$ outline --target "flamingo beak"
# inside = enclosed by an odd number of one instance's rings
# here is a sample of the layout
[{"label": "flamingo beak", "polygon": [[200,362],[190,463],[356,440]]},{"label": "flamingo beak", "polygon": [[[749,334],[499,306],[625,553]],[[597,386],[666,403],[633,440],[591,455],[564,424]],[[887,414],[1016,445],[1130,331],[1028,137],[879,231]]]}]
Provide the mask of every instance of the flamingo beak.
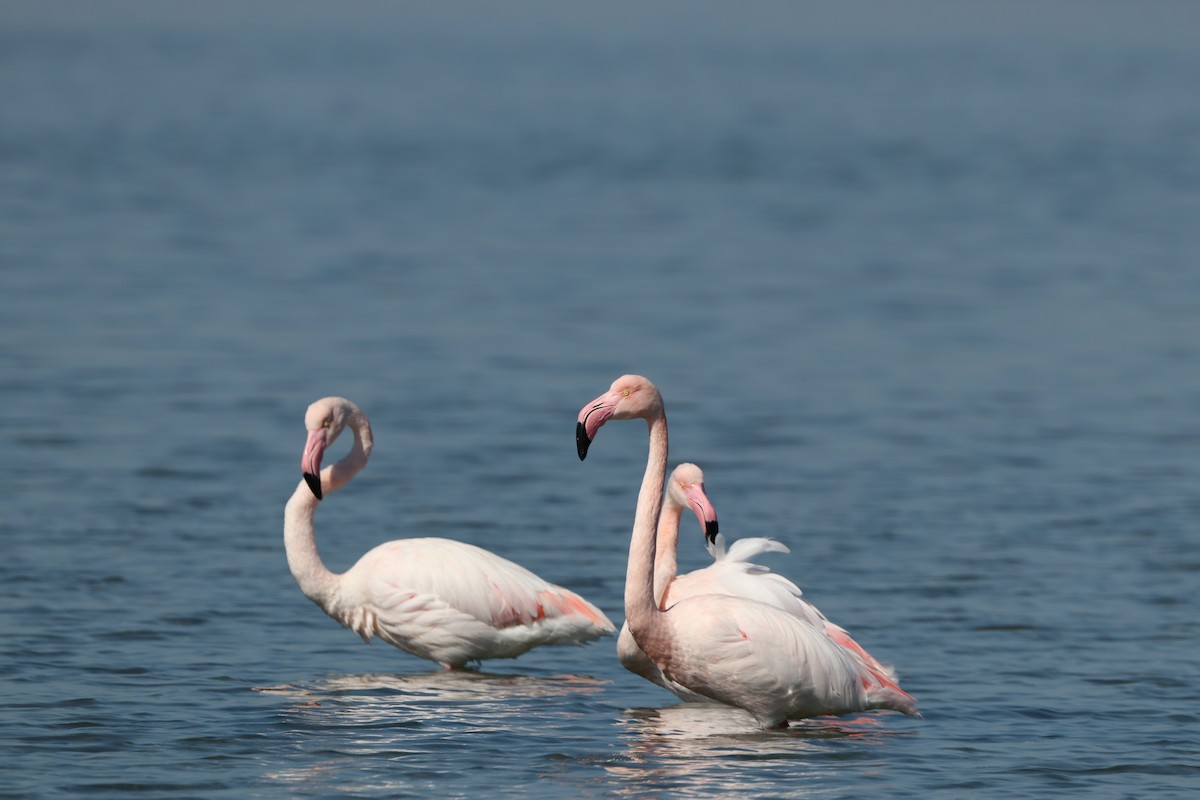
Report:
[{"label": "flamingo beak", "polygon": [[576,435],[577,452],[581,461],[585,459],[590,445],[600,427],[614,415],[617,400],[621,397],[610,392],[583,406],[577,418]]},{"label": "flamingo beak", "polygon": [[326,428],[309,431],[301,462],[303,477],[307,485],[318,500],[323,499],[320,476],[321,462],[327,443]]},{"label": "flamingo beak", "polygon": [[710,544],[715,544],[719,531],[719,527],[715,510],[705,492],[702,484],[694,484],[685,490],[685,494],[704,531],[705,537]]}]

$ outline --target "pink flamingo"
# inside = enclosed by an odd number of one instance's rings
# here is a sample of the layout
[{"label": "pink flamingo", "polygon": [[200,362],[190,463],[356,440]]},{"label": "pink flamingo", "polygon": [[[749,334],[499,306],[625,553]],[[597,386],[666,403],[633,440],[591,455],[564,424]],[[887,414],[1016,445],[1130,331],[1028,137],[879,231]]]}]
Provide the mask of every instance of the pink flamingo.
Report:
[{"label": "pink flamingo", "polygon": [[[326,397],[310,405],[304,418],[308,434],[301,463],[304,477],[285,507],[284,538],[289,566],[303,593],[341,624],[357,632],[368,644],[373,636],[414,655],[437,662],[450,669],[483,659],[515,657],[534,647],[549,644],[580,644],[616,631],[612,622],[597,608],[578,595],[546,581],[526,569],[477,546],[440,538],[416,538],[391,541],[371,549],[348,571],[337,575],[326,568],[317,552],[313,517],[324,494],[341,488],[366,465],[374,442],[369,421],[357,406],[344,398]],[[322,454],[348,426],[355,440],[347,456],[322,470]]]},{"label": "pink flamingo", "polygon": [[891,709],[917,717],[916,701],[890,680],[883,680],[858,658],[827,635],[823,627],[762,602],[732,595],[708,594],[689,596],[662,610],[655,602],[654,583],[659,514],[662,507],[668,452],[667,422],[661,394],[647,378],[629,374],[614,381],[609,390],[580,409],[576,433],[578,454],[582,460],[600,427],[610,419],[645,419],[650,433],[648,459],[638,497],[628,559],[624,607],[631,636],[668,681],[685,691],[747,710],[764,728],[786,728],[788,720],[874,709]]},{"label": "pink flamingo", "polygon": [[[666,496],[659,518],[655,553],[654,594],[658,608],[665,609],[688,597],[707,594],[732,595],[762,602],[780,609],[823,630],[828,637],[847,650],[881,682],[896,684],[894,670],[877,661],[842,628],[828,620],[818,609],[804,598],[801,588],[786,578],[750,561],[756,556],[771,552],[789,553],[785,545],[769,538],[755,537],[739,539],[727,550],[719,528],[716,512],[704,489],[704,473],[697,465],[685,462],[676,466],[667,481]],[[677,544],[680,521],[685,508],[690,508],[698,518],[714,563],[683,575],[677,575]],[[661,672],[637,645],[626,622],[620,632],[617,646],[618,658],[627,669],[673,692],[686,701],[701,701],[706,699],[664,679]]]}]

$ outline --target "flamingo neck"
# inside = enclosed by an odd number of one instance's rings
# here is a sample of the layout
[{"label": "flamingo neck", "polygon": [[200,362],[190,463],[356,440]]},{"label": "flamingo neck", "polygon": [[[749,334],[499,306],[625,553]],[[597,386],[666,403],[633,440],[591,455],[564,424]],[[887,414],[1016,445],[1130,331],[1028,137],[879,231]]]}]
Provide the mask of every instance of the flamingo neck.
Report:
[{"label": "flamingo neck", "polygon": [[[284,542],[289,568],[304,594],[328,612],[332,613],[332,605],[337,598],[341,575],[331,572],[324,564],[317,549],[314,519],[316,509],[320,503],[304,481],[300,482],[285,508],[284,527]],[[337,462],[322,469],[320,475],[323,494],[327,495],[341,488],[366,466],[373,444],[372,432],[368,421],[359,411],[348,420],[348,426],[353,432],[354,442],[348,454]]]},{"label": "flamingo neck", "polygon": [[655,550],[654,573],[654,596],[657,607],[663,608],[670,585],[677,573],[677,543],[681,518],[683,509],[678,504],[665,501],[658,519],[657,537]]},{"label": "flamingo neck", "polygon": [[643,642],[650,642],[661,621],[662,613],[655,604],[654,587],[655,555],[658,521],[662,507],[667,465],[668,447],[667,423],[664,415],[648,420],[649,432],[649,448],[647,466],[639,492],[629,553],[625,594],[625,611],[631,633],[645,652],[653,657],[651,651]]},{"label": "flamingo neck", "polygon": [[[339,576],[329,570],[324,564],[317,549],[314,525],[314,514],[319,502],[304,481],[300,481],[295,491],[285,507],[284,526],[284,542],[289,568],[304,594],[320,606],[327,609],[336,593]],[[322,482],[325,483],[325,474],[330,468],[322,469]]]}]

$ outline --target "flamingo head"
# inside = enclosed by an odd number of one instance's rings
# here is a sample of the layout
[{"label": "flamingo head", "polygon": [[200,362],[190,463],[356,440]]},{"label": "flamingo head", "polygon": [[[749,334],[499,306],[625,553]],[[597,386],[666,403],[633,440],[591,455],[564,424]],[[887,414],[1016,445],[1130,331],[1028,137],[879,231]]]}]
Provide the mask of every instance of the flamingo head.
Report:
[{"label": "flamingo head", "polygon": [[325,450],[334,442],[345,428],[349,419],[358,409],[353,403],[341,397],[327,397],[310,404],[305,415],[305,425],[308,432],[301,462],[303,477],[310,489],[318,500],[323,499],[320,476],[321,464]]},{"label": "flamingo head", "polygon": [[657,388],[647,378],[637,375],[624,375],[613,382],[609,390],[582,408],[578,415],[576,431],[577,450],[580,460],[585,459],[589,447],[600,427],[611,418],[618,420],[640,418],[651,420],[664,415],[663,400]]},{"label": "flamingo head", "polygon": [[706,538],[710,544],[715,544],[719,531],[719,527],[715,510],[704,490],[704,476],[702,471],[697,465],[690,463],[681,463],[673,471],[667,483],[667,494],[668,502],[680,509],[689,508],[696,514]]}]

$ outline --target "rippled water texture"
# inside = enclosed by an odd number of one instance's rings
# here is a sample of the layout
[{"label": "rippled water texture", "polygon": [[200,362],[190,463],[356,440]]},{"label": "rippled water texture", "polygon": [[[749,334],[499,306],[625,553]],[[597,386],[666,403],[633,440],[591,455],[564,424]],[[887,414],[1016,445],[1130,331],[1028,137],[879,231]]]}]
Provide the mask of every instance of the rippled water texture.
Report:
[{"label": "rippled water texture", "polygon": [[[304,3],[17,3],[0,12],[0,435],[5,457],[0,524],[0,797],[109,797],[1193,797],[1200,786],[1197,615],[1200,501],[1200,18],[1187,3],[853,4],[821,12],[788,4],[605,4],[584,10],[547,3],[327,6]],[[673,459],[700,463],[726,535],[775,535],[792,549],[767,561],[880,658],[895,664],[926,718],[870,713],[762,733],[738,710],[687,706],[619,667],[612,640],[485,664],[478,674],[447,674],[382,644],[366,647],[301,596],[283,558],[282,507],[298,481],[305,405],[327,393],[351,397],[372,417],[377,445],[369,469],[321,507],[316,524],[325,561],[340,571],[381,540],[420,533],[475,542],[576,590],[621,620],[625,551],[645,450],[644,427],[612,423],[581,465],[573,449],[574,413],[627,370],[650,375],[667,398]],[[699,533],[683,540],[682,569],[705,563]]]}]

